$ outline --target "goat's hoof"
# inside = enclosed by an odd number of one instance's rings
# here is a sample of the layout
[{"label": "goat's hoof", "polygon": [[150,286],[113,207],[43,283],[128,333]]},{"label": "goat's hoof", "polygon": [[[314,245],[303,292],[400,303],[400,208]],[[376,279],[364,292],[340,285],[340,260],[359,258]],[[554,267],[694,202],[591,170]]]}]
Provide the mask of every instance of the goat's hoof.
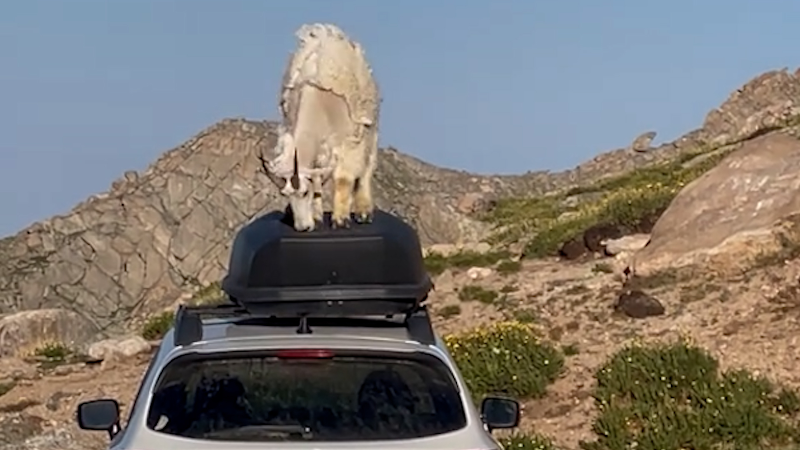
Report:
[{"label": "goat's hoof", "polygon": [[355,222],[358,224],[367,224],[372,223],[372,222],[374,218],[372,213],[368,212],[362,212],[364,213],[359,213],[355,215]]},{"label": "goat's hoof", "polygon": [[350,218],[346,217],[344,218],[332,221],[332,228],[337,229],[349,229],[351,226],[351,222]]}]

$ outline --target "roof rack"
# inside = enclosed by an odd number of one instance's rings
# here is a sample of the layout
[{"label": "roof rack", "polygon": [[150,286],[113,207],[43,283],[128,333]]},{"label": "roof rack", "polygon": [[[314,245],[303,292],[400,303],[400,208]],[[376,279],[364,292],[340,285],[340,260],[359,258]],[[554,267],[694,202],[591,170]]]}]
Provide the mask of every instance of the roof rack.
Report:
[{"label": "roof rack", "polygon": [[[398,217],[376,209],[371,223],[355,225],[349,229],[337,230],[324,226],[312,232],[296,232],[288,221],[286,212],[276,211],[260,217],[243,227],[234,238],[227,275],[222,279],[222,289],[231,303],[213,307],[179,307],[175,321],[175,345],[187,345],[202,339],[202,317],[228,317],[297,320],[298,332],[310,333],[309,319],[327,318],[332,321],[371,316],[402,316],[412,338],[427,345],[435,342],[429,315],[423,303],[434,286],[425,268],[419,238],[413,227]],[[331,213],[326,212],[323,219],[330,225]]]},{"label": "roof rack", "polygon": [[[297,334],[312,334],[313,330],[309,324],[309,320],[329,318],[331,323],[342,322],[372,316],[384,316],[387,320],[397,315],[403,315],[403,324],[413,340],[426,345],[435,345],[435,335],[426,305],[419,305],[403,312],[397,307],[391,308],[383,301],[368,302],[373,311],[398,311],[390,314],[376,313],[364,314],[365,309],[352,310],[352,302],[305,302],[304,308],[292,309],[292,302],[273,307],[262,305],[255,309],[235,303],[231,303],[209,306],[194,306],[180,305],[175,315],[174,324],[174,346],[185,346],[203,340],[203,318],[264,319],[279,319],[297,321]],[[311,311],[316,308],[316,314]]]}]

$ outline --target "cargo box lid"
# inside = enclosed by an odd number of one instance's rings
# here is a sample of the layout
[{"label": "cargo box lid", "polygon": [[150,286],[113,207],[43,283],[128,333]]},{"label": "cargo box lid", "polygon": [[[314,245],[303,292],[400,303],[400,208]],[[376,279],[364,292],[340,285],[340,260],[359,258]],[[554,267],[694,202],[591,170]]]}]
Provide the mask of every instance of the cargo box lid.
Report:
[{"label": "cargo box lid", "polygon": [[289,223],[285,214],[279,211],[267,214],[246,225],[235,237],[230,255],[229,270],[222,283],[222,289],[232,300],[248,308],[259,308],[274,311],[276,315],[328,315],[332,314],[377,315],[413,312],[427,296],[433,285],[425,268],[418,235],[414,229],[400,218],[377,209],[370,224],[354,224],[348,229],[330,229],[330,213],[325,213],[325,226],[312,232],[297,232]]}]

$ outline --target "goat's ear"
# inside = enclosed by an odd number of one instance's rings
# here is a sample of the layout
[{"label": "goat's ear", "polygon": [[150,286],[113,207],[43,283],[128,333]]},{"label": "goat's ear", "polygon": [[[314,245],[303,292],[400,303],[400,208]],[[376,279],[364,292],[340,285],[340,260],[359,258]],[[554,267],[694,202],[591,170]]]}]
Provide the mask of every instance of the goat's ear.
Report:
[{"label": "goat's ear", "polygon": [[269,169],[266,161],[261,151],[258,157],[261,163],[262,169],[265,175],[277,186],[279,190],[283,190],[287,183],[285,179],[278,176],[273,172]]}]

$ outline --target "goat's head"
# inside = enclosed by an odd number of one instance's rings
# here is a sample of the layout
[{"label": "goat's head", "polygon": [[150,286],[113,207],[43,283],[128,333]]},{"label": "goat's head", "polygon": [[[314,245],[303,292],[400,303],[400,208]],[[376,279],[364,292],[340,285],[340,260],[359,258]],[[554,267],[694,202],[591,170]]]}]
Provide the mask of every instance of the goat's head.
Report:
[{"label": "goat's head", "polygon": [[289,133],[281,130],[276,147],[273,153],[274,159],[266,160],[262,153],[259,157],[263,170],[271,182],[277,186],[281,194],[288,200],[292,213],[295,229],[299,231],[311,231],[315,228],[313,203],[314,185],[312,178],[317,177],[327,177],[332,171],[332,167],[316,168],[307,168],[300,165],[298,151],[294,143],[293,136]]}]

